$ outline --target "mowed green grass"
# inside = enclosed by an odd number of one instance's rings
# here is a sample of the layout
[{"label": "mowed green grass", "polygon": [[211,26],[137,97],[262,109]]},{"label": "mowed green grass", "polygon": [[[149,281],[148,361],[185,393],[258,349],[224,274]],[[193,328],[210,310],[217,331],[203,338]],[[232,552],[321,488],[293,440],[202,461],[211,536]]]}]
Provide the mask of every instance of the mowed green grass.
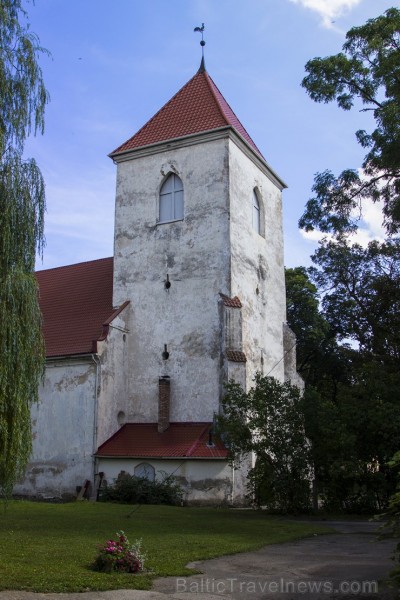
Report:
[{"label": "mowed green grass", "polygon": [[[299,523],[269,516],[262,512],[247,510],[153,506],[134,507],[125,505],[85,502],[81,503],[51,504],[22,501],[10,502],[6,512],[0,506],[0,589],[19,590],[30,590],[40,592],[74,592],[128,588],[150,589],[152,580],[156,576],[179,576],[194,573],[184,567],[190,561],[257,549],[268,544],[288,541],[315,534],[329,532],[329,529],[308,523]],[[138,575],[97,573],[90,568],[98,547],[120,530],[124,530],[131,542],[142,537],[143,547],[148,556],[146,573]]]}]

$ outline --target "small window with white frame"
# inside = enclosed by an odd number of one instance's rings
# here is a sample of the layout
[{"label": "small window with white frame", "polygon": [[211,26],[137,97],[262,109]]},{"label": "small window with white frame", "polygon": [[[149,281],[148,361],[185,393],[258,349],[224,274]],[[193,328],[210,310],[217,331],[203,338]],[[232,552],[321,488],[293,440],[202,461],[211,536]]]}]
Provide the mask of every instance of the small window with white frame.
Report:
[{"label": "small window with white frame", "polygon": [[259,234],[261,234],[261,229],[260,225],[261,221],[260,216],[260,203],[255,190],[253,190],[252,201],[252,224],[253,230],[257,232]]},{"label": "small window with white frame", "polygon": [[183,185],[181,179],[176,174],[172,173],[167,178],[161,187],[159,199],[159,222],[162,223],[184,219],[184,198]]}]

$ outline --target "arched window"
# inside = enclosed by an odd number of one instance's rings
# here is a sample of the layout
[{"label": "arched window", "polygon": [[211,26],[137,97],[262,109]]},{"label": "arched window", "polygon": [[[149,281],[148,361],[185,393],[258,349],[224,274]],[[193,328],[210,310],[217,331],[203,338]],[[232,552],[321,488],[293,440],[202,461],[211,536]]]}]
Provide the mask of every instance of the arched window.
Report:
[{"label": "arched window", "polygon": [[159,222],[165,222],[183,219],[184,213],[184,206],[183,185],[181,179],[175,174],[170,174],[163,184],[160,191],[159,204]]},{"label": "arched window", "polygon": [[134,470],[134,475],[139,478],[143,478],[148,480],[150,481],[154,481],[155,479],[155,470],[153,466],[151,464],[147,463],[141,463],[135,467]]},{"label": "arched window", "polygon": [[253,191],[252,202],[252,225],[254,230],[259,234],[261,233],[260,228],[260,204],[256,193],[254,189]]}]

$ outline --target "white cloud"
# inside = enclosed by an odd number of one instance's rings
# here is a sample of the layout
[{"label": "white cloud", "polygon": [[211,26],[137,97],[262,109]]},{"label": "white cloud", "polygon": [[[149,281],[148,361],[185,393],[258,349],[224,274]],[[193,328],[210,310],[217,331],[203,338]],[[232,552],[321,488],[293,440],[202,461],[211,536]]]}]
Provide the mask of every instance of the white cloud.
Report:
[{"label": "white cloud", "polygon": [[[378,202],[374,204],[371,200],[365,199],[363,203],[362,219],[356,232],[349,237],[349,239],[352,243],[356,243],[365,248],[371,241],[376,240],[380,242],[383,242],[385,238],[385,231],[382,224],[383,220],[382,205]],[[322,239],[333,240],[332,235],[324,233],[318,230],[308,231],[301,230],[301,234],[304,239],[318,244]]]},{"label": "white cloud", "polygon": [[57,171],[47,178],[46,192],[47,206],[47,213],[45,217],[45,226],[46,246],[44,250],[43,263],[39,258],[37,262],[37,269],[51,268],[67,264],[71,264],[112,255],[113,249],[114,202],[115,192],[115,175],[113,169],[102,169],[98,167],[93,171],[88,171],[86,177],[78,174],[68,176],[63,172]]},{"label": "white cloud", "polygon": [[335,20],[362,2],[362,0],[290,0],[291,2],[302,5],[302,6],[318,13],[322,20],[322,25],[326,28],[334,29],[333,24]]}]

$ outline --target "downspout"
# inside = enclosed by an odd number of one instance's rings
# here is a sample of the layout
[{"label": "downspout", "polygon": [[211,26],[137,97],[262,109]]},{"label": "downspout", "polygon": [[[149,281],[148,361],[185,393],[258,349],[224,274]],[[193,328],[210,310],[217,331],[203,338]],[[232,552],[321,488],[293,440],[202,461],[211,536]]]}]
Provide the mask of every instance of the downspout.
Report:
[{"label": "downspout", "polygon": [[95,453],[97,449],[97,438],[98,416],[98,394],[100,373],[101,367],[101,363],[99,358],[97,354],[92,354],[91,357],[95,365],[96,370],[95,375],[94,406],[93,425],[93,441],[92,464],[92,472],[93,490],[94,492],[97,466],[97,458],[95,457]]},{"label": "downspout", "polygon": [[232,463],[232,482],[231,501],[231,505],[234,506],[235,488],[235,465],[233,461]]}]

